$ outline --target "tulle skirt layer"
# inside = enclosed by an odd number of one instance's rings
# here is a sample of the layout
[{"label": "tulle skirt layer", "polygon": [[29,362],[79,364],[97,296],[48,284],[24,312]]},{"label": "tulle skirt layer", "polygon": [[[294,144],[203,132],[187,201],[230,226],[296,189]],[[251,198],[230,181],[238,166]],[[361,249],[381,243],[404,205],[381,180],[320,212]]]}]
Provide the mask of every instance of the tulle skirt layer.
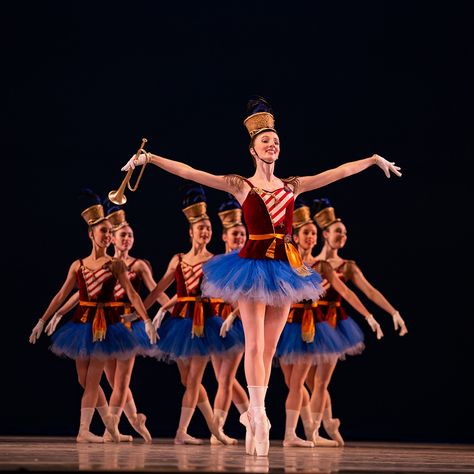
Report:
[{"label": "tulle skirt layer", "polygon": [[340,336],[345,342],[345,349],[344,353],[348,355],[355,355],[359,354],[363,351],[365,347],[364,340],[364,334],[360,327],[351,317],[347,317],[346,319],[338,320],[336,327],[336,330]]},{"label": "tulle skirt layer", "polygon": [[51,351],[59,356],[73,359],[93,357],[104,359],[113,359],[111,358],[125,359],[129,358],[140,352],[139,345],[135,336],[131,330],[125,327],[122,323],[110,324],[107,327],[106,335],[104,340],[93,342],[92,337],[92,323],[85,323],[67,322],[51,336],[52,343],[50,347]]},{"label": "tulle skirt layer", "polygon": [[201,287],[203,296],[216,298],[220,298],[234,304],[240,299],[248,299],[261,302],[273,306],[279,306],[304,300],[317,300],[324,292],[321,286],[321,276],[309,267],[310,276],[301,276],[286,262],[277,260],[255,259],[241,258],[235,250],[234,252],[218,255],[207,261],[203,266],[204,277]]},{"label": "tulle skirt layer", "polygon": [[225,354],[232,351],[239,352],[243,350],[243,343],[237,331],[233,326],[227,333],[225,338],[220,336],[220,331],[223,321],[221,317],[215,316],[205,318],[203,336],[197,336],[192,334],[192,328],[193,322],[192,318],[185,318],[168,316],[163,321],[158,331],[159,339],[157,343],[158,352],[155,356],[158,360],[171,361],[182,360],[197,356],[207,357],[213,354]]}]

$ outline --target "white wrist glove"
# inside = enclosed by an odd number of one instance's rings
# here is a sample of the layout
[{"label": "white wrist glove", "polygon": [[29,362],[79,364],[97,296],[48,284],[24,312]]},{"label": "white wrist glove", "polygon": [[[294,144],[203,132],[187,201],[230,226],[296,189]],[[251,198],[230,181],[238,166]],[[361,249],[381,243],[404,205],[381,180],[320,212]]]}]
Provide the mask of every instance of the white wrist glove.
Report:
[{"label": "white wrist glove", "polygon": [[45,328],[45,333],[49,336],[53,335],[52,334],[55,330],[57,326],[63,315],[61,313],[57,312],[56,312]]},{"label": "white wrist glove", "polygon": [[142,151],[137,159],[136,154],[134,154],[126,164],[126,165],[121,168],[121,171],[128,171],[131,167],[132,171],[136,166],[140,166],[150,161],[150,157],[149,156],[146,152]]},{"label": "white wrist glove", "polygon": [[396,311],[396,312],[392,314],[393,321],[395,330],[396,332],[399,328],[400,329],[399,336],[402,336],[408,333],[405,322],[404,321],[400,315],[398,311]]},{"label": "white wrist glove", "polygon": [[399,177],[403,175],[398,171],[401,169],[398,165],[397,167],[394,162],[390,162],[382,157],[376,154],[372,156],[375,158],[375,162],[384,172],[387,178],[390,178],[390,171]]},{"label": "white wrist glove", "polygon": [[376,334],[376,338],[379,340],[383,337],[383,333],[379,324],[372,315],[369,315],[366,319],[373,332],[377,333]]},{"label": "white wrist glove", "polygon": [[43,330],[45,322],[41,319],[40,318],[37,323],[34,327],[29,338],[29,342],[33,344],[37,341],[41,334]]},{"label": "white wrist glove", "polygon": [[140,319],[139,318],[138,314],[134,311],[128,314],[123,314],[120,316],[123,323],[129,323],[138,319]]},{"label": "white wrist glove", "polygon": [[231,328],[233,324],[236,314],[232,311],[223,322],[223,323],[220,329],[220,336],[224,338],[225,336],[226,338],[227,333]]},{"label": "white wrist glove", "polygon": [[158,330],[161,325],[162,321],[164,318],[166,312],[167,311],[162,308],[164,307],[160,307],[153,320],[153,325],[155,328],[155,330]]},{"label": "white wrist glove", "polygon": [[156,344],[158,338],[159,338],[151,320],[147,319],[145,322],[145,329],[146,333],[149,338],[151,344]]}]

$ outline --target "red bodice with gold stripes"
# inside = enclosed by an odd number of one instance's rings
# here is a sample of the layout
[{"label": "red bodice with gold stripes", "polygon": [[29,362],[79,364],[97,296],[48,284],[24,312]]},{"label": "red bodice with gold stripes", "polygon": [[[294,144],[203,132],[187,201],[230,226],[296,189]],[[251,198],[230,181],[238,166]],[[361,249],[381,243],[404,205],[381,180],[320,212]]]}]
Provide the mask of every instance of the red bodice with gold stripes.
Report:
[{"label": "red bodice with gold stripes", "polygon": [[[270,193],[270,192],[254,187],[250,180],[244,180],[252,187],[242,205],[244,218],[249,234],[283,234],[287,236],[286,241],[291,240],[294,202],[294,195],[292,189],[287,185]],[[239,256],[243,258],[262,259],[268,259],[266,253],[273,240],[273,237],[263,240],[254,240],[248,239],[243,248],[239,251]],[[287,255],[283,239],[277,239],[275,249],[274,260],[281,260],[288,261]]]},{"label": "red bodice with gold stripes", "polygon": [[[142,279],[138,277],[138,276],[132,269],[133,265],[139,260],[136,257],[130,264],[127,269],[128,276],[132,285],[137,292],[139,292],[141,287]],[[117,282],[114,289],[114,296],[116,301],[124,301],[129,302],[129,299],[123,287]]]}]

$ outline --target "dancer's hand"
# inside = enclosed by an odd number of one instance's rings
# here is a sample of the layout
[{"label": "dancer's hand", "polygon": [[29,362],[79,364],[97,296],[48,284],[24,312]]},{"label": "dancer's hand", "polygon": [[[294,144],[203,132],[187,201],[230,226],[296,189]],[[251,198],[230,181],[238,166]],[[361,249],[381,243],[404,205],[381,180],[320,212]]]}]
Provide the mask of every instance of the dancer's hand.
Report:
[{"label": "dancer's hand", "polygon": [[402,169],[398,166],[396,166],[394,162],[390,162],[379,155],[375,154],[374,153],[373,157],[375,160],[376,165],[380,167],[384,172],[387,178],[390,178],[390,172],[394,173],[396,176],[401,177],[402,175],[399,170]]},{"label": "dancer's hand", "polygon": [[366,319],[373,332],[377,333],[376,334],[376,338],[379,340],[383,337],[383,333],[381,329],[380,324],[374,319],[373,315],[369,315]]},{"label": "dancer's hand", "polygon": [[155,330],[158,330],[161,325],[162,321],[164,318],[166,310],[163,309],[163,307],[160,307],[153,320],[153,325],[155,328]]},{"label": "dancer's hand", "polygon": [[135,310],[132,312],[127,314],[123,314],[120,316],[122,320],[122,322],[127,323],[129,323],[138,319],[139,319],[139,317]]},{"label": "dancer's hand", "polygon": [[122,171],[128,171],[131,167],[132,171],[136,166],[140,166],[150,161],[150,156],[147,152],[142,151],[138,157],[137,157],[135,153],[126,164],[126,165],[121,168]]},{"label": "dancer's hand", "polygon": [[153,324],[151,320],[147,319],[145,322],[145,330],[151,344],[156,344],[157,340],[159,337]]},{"label": "dancer's hand", "polygon": [[33,329],[31,334],[29,338],[29,342],[33,344],[37,341],[41,334],[43,330],[45,322],[40,318],[37,323]]},{"label": "dancer's hand", "polygon": [[61,313],[57,312],[56,312],[45,328],[45,333],[49,336],[53,335],[52,334],[55,330],[57,326],[63,315]]},{"label": "dancer's hand", "polygon": [[395,330],[396,332],[399,328],[400,329],[399,336],[402,336],[408,333],[405,322],[404,321],[400,315],[398,311],[396,311],[396,312],[392,314],[393,321]]},{"label": "dancer's hand", "polygon": [[233,324],[236,314],[232,311],[223,322],[223,323],[220,329],[220,336],[224,338],[225,336],[226,338],[227,333],[231,328]]}]

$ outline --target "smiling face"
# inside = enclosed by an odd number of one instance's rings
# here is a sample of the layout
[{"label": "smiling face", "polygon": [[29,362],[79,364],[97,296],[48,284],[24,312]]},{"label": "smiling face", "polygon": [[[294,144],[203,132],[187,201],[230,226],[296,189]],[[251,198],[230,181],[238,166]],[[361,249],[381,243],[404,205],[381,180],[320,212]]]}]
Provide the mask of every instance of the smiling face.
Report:
[{"label": "smiling face", "polygon": [[293,235],[294,242],[305,251],[309,251],[313,249],[317,242],[317,229],[316,225],[312,223],[309,223],[304,225],[296,231],[298,232]]},{"label": "smiling face", "polygon": [[112,242],[116,249],[121,252],[130,251],[133,245],[134,241],[134,236],[133,231],[130,226],[127,225],[122,227],[113,233],[112,238]]},{"label": "smiling face", "polygon": [[112,225],[108,220],[104,220],[99,223],[89,228],[89,236],[96,245],[101,248],[106,248],[110,245],[112,237],[112,231],[111,233]]},{"label": "smiling face", "polygon": [[206,219],[203,219],[191,225],[189,231],[192,242],[201,245],[207,245],[212,237],[212,228],[210,220]]},{"label": "smiling face", "polygon": [[339,249],[343,248],[346,243],[347,239],[347,231],[345,225],[341,222],[336,222],[332,224],[327,228],[323,232],[323,236],[329,246],[333,249]]},{"label": "smiling face", "polygon": [[222,239],[226,244],[226,250],[229,251],[236,250],[240,250],[244,245],[247,239],[246,228],[242,225],[237,225],[225,230],[222,235]]},{"label": "smiling face", "polygon": [[253,158],[262,160],[267,163],[274,163],[278,159],[280,151],[280,141],[278,135],[274,131],[267,130],[257,135],[252,141],[250,148],[250,152]]}]

